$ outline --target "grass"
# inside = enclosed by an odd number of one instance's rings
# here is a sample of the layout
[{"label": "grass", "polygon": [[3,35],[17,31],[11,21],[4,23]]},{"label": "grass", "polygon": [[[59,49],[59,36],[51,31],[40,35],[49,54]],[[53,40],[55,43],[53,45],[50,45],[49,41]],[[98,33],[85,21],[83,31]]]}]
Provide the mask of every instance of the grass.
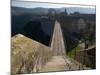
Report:
[{"label": "grass", "polygon": [[72,49],[73,50],[69,51],[67,55],[71,58],[73,58],[73,60],[75,56],[78,51],[80,51],[80,49],[81,49],[79,45],[78,45]]},{"label": "grass", "polygon": [[[81,46],[80,48],[79,43],[77,46],[70,50],[67,54],[69,57],[74,59],[75,56],[77,52],[81,50]],[[89,45],[95,45],[96,44],[95,39],[94,39],[90,41],[91,44]],[[88,41],[89,41],[89,40],[88,39]]]}]

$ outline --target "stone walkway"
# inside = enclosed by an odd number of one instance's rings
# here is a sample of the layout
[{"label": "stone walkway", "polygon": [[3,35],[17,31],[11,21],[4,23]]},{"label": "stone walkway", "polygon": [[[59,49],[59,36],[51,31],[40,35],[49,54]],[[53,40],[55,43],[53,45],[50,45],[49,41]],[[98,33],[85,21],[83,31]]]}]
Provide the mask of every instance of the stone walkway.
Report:
[{"label": "stone walkway", "polygon": [[62,31],[60,25],[61,24],[57,21],[55,21],[55,25],[53,35],[51,46],[51,50],[53,51],[53,56],[52,57],[44,66],[40,71],[41,72],[46,72],[61,71],[78,70],[85,69],[85,67],[80,64],[81,63],[76,62],[68,57],[66,55],[64,42],[63,37]]},{"label": "stone walkway", "polygon": [[53,56],[51,60],[48,60],[50,61],[46,63],[46,65],[38,72],[53,72],[62,71],[66,71],[79,70],[88,70],[91,68],[88,68],[77,62],[71,59],[66,57],[65,59],[63,56]]},{"label": "stone walkway", "polygon": [[47,63],[46,64],[42,69],[40,72],[45,72],[56,71],[60,71],[67,70],[66,65],[66,63],[63,57],[61,56],[53,56],[51,60]]}]

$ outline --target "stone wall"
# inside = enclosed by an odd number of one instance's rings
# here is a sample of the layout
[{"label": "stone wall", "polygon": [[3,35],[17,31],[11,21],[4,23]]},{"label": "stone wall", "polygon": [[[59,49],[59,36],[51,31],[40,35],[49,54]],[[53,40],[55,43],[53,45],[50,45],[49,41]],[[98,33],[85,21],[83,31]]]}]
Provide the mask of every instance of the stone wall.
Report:
[{"label": "stone wall", "polygon": [[42,44],[28,38],[20,34],[17,35],[16,34],[13,38],[12,36],[11,43],[11,73],[14,74],[25,73],[23,74],[28,73],[39,72],[39,71],[51,57],[52,55],[50,48]]}]

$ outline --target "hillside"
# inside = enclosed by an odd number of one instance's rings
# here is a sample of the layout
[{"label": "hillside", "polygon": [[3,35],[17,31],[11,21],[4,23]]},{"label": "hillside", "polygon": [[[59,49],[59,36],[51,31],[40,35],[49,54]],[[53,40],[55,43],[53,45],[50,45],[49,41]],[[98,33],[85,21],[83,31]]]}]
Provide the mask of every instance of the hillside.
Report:
[{"label": "hillside", "polygon": [[84,14],[95,14],[95,9],[93,8],[88,8],[74,7],[68,7],[64,8],[66,7],[58,8],[47,8],[39,7],[33,8],[29,8],[17,7],[13,6],[11,7],[12,9],[12,15],[17,15],[25,13],[35,14],[42,15],[48,14],[48,10],[51,9],[57,10],[55,11],[58,13],[65,12],[65,10],[66,8],[68,13],[73,13],[77,11],[78,12]]}]

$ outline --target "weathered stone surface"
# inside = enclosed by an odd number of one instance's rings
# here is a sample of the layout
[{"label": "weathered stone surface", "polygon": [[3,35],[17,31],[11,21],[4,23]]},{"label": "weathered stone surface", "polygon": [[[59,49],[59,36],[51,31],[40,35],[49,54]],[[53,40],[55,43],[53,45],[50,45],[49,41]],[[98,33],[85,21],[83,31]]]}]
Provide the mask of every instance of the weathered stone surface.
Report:
[{"label": "weathered stone surface", "polygon": [[50,48],[42,44],[28,38],[23,35],[19,34],[11,38],[11,73],[15,74],[22,73],[27,73],[38,72],[38,70],[40,70],[42,66],[46,63],[51,56],[51,52]]}]

